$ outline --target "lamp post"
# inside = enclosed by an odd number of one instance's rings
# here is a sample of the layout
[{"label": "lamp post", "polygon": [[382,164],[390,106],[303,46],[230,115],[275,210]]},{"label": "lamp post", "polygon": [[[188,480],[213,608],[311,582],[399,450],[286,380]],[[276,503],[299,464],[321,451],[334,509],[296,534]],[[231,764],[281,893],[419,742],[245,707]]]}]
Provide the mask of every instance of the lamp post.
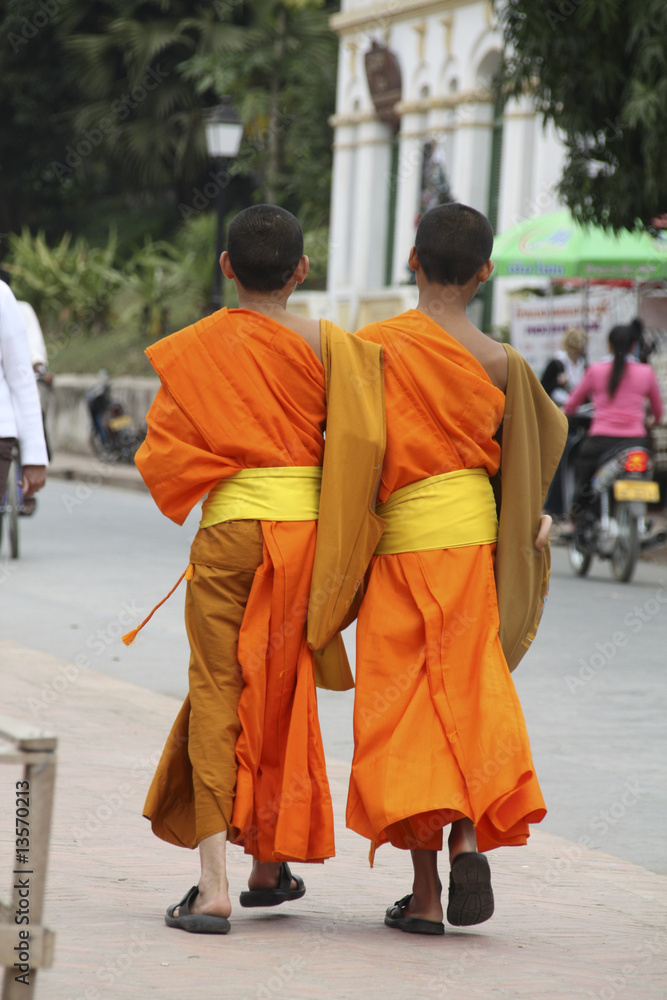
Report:
[{"label": "lamp post", "polygon": [[244,126],[229,98],[225,98],[219,105],[204,111],[204,122],[208,152],[211,157],[216,160],[219,168],[216,175],[218,187],[217,208],[217,259],[218,263],[216,267],[212,303],[214,311],[222,307],[222,275],[219,265],[219,260],[224,248],[224,221],[226,206],[226,192],[229,180],[227,174],[228,162],[237,156],[243,134]]}]

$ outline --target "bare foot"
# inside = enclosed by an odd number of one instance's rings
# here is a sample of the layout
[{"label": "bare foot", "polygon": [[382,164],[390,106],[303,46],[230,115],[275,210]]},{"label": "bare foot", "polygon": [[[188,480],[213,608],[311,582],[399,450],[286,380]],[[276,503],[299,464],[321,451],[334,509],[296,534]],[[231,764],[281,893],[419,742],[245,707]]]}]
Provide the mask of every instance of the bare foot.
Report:
[{"label": "bare foot", "polygon": [[[256,859],[254,859],[251,873],[248,880],[248,887],[251,891],[265,889],[273,889],[277,887],[279,882],[281,862],[260,862]],[[290,889],[297,889],[298,885],[293,877],[290,883]]]},{"label": "bare foot", "polygon": [[[231,905],[226,874],[226,831],[222,831],[206,838],[199,843],[201,873],[198,885],[198,891],[191,903],[189,909],[190,913],[212,916],[229,917],[231,913]],[[180,906],[174,912],[174,916],[180,916]]]},{"label": "bare foot", "polygon": [[414,871],[413,890],[412,897],[406,910],[406,916],[417,917],[427,920],[441,922],[443,918],[443,911],[441,903],[442,886],[437,869],[437,851],[413,850],[411,854]]},{"label": "bare foot", "polygon": [[406,916],[414,917],[436,922],[443,922],[443,908],[439,898],[442,891],[442,886],[438,879],[437,898],[430,893],[419,896],[413,889],[412,897],[405,911]]},{"label": "bare foot", "polygon": [[450,864],[456,856],[462,853],[477,852],[477,843],[474,825],[469,818],[465,817],[455,821],[451,825],[451,829],[448,841]]},{"label": "bare foot", "polygon": [[[213,916],[230,917],[232,910],[231,903],[229,898],[228,887],[212,886],[206,891],[202,891],[200,879],[199,891],[190,905],[189,914],[199,914]],[[174,910],[174,916],[180,916],[180,906]]]}]

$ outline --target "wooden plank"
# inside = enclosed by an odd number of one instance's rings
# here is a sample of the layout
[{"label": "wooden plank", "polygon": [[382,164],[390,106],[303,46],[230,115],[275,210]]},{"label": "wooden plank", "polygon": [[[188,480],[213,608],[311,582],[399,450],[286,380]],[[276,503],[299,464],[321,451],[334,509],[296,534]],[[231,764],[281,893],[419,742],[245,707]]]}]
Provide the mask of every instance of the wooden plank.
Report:
[{"label": "wooden plank", "polygon": [[[29,766],[25,769],[25,777],[29,785],[30,838],[29,851],[30,920],[37,925],[41,922],[44,902],[49,845],[56,771],[56,754],[52,753],[45,764]],[[21,904],[21,889],[16,884],[13,888],[12,906],[14,910],[19,909]]]},{"label": "wooden plank", "polygon": [[0,747],[0,764],[40,765],[48,761],[54,751],[36,751],[16,749],[11,747]]},{"label": "wooden plank", "polygon": [[56,753],[46,754],[47,759],[46,763],[26,767],[24,772],[28,790],[25,797],[30,804],[26,806],[30,814],[30,844],[25,853],[30,855],[29,865],[25,870],[25,876],[30,882],[26,888],[18,884],[22,879],[19,875],[15,876],[11,906],[13,911],[20,910],[25,904],[25,889],[29,887],[30,909],[30,923],[39,925],[42,918],[46,885],[46,872],[49,853],[49,842],[56,772]]},{"label": "wooden plank", "polygon": [[15,742],[20,749],[29,750],[54,750],[57,745],[57,737],[44,731],[40,728],[5,715],[0,715],[0,737]]},{"label": "wooden plank", "polygon": [[[53,963],[55,937],[55,933],[48,929],[30,924],[30,934],[28,951],[30,968],[34,969],[50,967]],[[24,942],[19,936],[19,930],[26,929],[13,924],[7,925],[0,925],[0,966],[4,965],[11,971],[20,954],[15,949]]]}]

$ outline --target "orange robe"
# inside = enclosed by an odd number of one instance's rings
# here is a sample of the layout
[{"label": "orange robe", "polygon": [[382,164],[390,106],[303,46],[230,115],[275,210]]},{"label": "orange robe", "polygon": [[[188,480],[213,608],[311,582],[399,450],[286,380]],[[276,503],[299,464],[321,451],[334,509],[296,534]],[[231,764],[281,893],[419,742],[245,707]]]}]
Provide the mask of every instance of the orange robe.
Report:
[{"label": "orange robe", "polygon": [[[198,531],[192,550],[194,577],[188,584],[186,611],[191,648],[190,694],[176,720],[149,791],[144,812],[159,837],[177,845],[194,848],[203,838],[227,828],[229,837],[259,859],[319,861],[334,854],[333,818],[317,711],[312,655],[306,643],[305,628],[317,522],[232,521]],[[148,417],[149,433],[135,460],[160,510],[180,525],[194,505],[222,479],[246,468],[322,465],[325,400],[323,366],[300,336],[258,313],[242,310],[221,311],[151,347],[147,352],[162,384]],[[224,573],[230,569],[238,571],[235,592],[226,585]]]},{"label": "orange robe", "polygon": [[[529,823],[541,820],[546,810],[534,772],[524,720],[498,636],[498,609],[494,575],[494,543],[449,549],[376,555],[358,621],[354,726],[355,748],[347,807],[347,825],[377,845],[388,841],[400,848],[441,849],[443,826],[464,815],[474,820],[480,850],[527,841]],[[412,310],[396,318],[363,328],[358,336],[384,345],[387,445],[378,500],[383,503],[393,491],[424,479],[462,469],[485,468],[491,477],[498,469],[501,449],[494,437],[503,417],[504,394],[494,386],[478,360],[422,312]]]}]

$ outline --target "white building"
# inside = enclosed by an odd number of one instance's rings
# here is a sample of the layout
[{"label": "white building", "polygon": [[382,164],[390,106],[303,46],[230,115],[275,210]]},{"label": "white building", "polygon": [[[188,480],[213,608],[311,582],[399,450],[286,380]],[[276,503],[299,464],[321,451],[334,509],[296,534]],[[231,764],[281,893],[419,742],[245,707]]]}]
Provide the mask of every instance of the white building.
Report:
[{"label": "white building", "polygon": [[[410,307],[417,301],[406,263],[420,215],[449,189],[450,197],[483,211],[499,233],[524,218],[556,209],[554,189],[561,172],[564,151],[552,130],[546,130],[527,99],[509,101],[504,108],[495,100],[490,83],[500,64],[502,40],[491,3],[486,0],[379,0],[343,0],[342,10],[330,20],[340,39],[334,150],[327,313],[350,330]],[[369,52],[376,99],[397,83],[386,70],[393,52],[401,76],[394,123],[380,120],[370,88],[366,65]],[[486,328],[507,320],[506,281],[496,282],[493,318],[488,305],[483,320],[481,303],[476,317]]]}]

